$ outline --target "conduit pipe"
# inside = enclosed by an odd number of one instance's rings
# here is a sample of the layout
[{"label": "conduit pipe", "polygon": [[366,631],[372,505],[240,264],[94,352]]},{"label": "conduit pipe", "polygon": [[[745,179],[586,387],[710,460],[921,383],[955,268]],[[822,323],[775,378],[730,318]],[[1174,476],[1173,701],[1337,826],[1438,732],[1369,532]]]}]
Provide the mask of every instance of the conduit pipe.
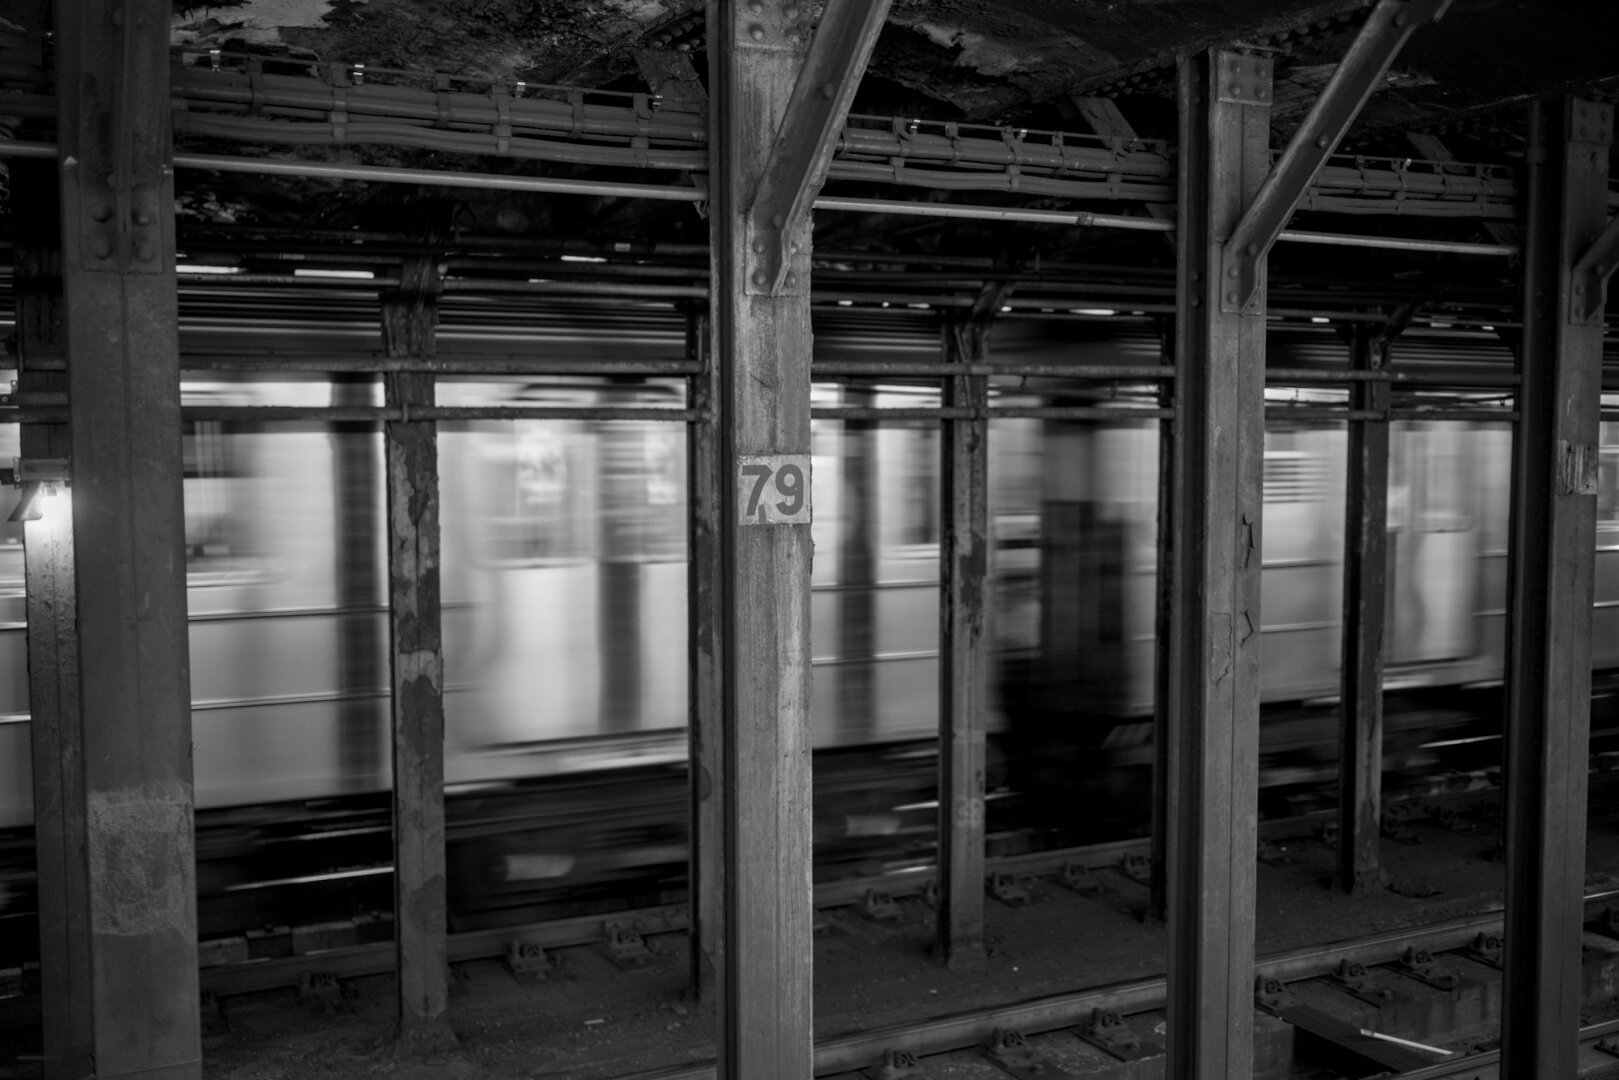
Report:
[{"label": "conduit pipe", "polygon": [[[708,194],[690,187],[470,173],[447,173],[411,168],[245,158],[177,152],[174,166],[228,172],[376,182],[396,182],[434,186],[696,202],[705,202]],[[813,208],[821,210],[1022,222],[1154,232],[1174,232],[1174,222],[1114,214],[833,197],[817,197]],[[1280,241],[1418,252],[1511,257],[1521,251],[1517,245],[1364,236],[1283,230],[1278,237]],[[51,159],[58,155],[55,145],[20,141],[0,144],[0,156]]]}]

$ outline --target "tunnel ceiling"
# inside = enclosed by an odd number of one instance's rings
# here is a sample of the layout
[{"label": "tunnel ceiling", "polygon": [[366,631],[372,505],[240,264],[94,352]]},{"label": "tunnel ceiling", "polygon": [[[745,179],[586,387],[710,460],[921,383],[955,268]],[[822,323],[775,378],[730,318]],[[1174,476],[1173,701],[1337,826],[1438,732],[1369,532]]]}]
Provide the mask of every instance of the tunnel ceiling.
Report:
[{"label": "tunnel ceiling", "polygon": [[[1369,5],[1359,0],[895,0],[853,110],[885,117],[1088,133],[1084,98],[1110,98],[1133,135],[1172,142],[1175,132],[1175,54],[1233,41],[1271,52],[1277,61],[1273,145],[1282,146],[1343,53]],[[648,91],[649,56],[704,71],[704,4],[690,0],[238,0],[206,5],[176,0],[170,35],[182,63],[203,64],[210,50],[456,76],[500,85],[551,84],[629,92]],[[1619,6],[1612,0],[1455,0],[1440,23],[1417,32],[1341,147],[1351,153],[1416,156],[1408,132],[1437,134],[1457,159],[1511,165],[1521,154],[1526,99],[1572,89],[1612,98],[1619,88]],[[260,225],[294,229],[383,227],[399,220],[400,192],[365,185],[181,172],[179,186],[182,225]],[[628,205],[626,200],[593,201],[589,213],[560,213],[541,198],[463,193],[454,196],[463,224],[510,234],[563,236],[585,230],[605,238],[702,242],[708,227],[689,207]],[[460,169],[568,173],[567,169],[373,146],[259,147],[181,136],[182,150]],[[975,226],[891,221],[862,223],[856,231],[874,242],[924,243],[947,232],[972,237]],[[866,189],[859,194],[915,198],[919,193]],[[820,5],[800,0],[811,18]]]},{"label": "tunnel ceiling", "polygon": [[[1307,103],[1368,6],[1360,0],[1010,0],[895,0],[857,108],[997,124],[1047,123],[1069,114],[1074,95],[1158,96],[1170,81],[1175,52],[1236,40],[1277,51],[1281,100]],[[178,46],[292,50],[324,60],[533,83],[625,87],[639,80],[636,50],[702,50],[704,4],[690,0],[250,0],[202,5],[177,0],[171,37]],[[1398,59],[1385,89],[1369,107],[1362,128],[1439,124],[1458,113],[1487,112],[1524,97],[1612,81],[1619,72],[1619,6],[1607,0],[1455,0],[1440,23],[1419,33]]]}]

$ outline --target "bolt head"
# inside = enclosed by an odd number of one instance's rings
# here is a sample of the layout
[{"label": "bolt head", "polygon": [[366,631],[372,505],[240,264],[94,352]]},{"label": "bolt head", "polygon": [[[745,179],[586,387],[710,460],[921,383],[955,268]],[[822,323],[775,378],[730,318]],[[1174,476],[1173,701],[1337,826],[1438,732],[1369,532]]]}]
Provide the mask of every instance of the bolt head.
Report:
[{"label": "bolt head", "polygon": [[765,31],[763,27],[757,23],[749,27],[748,32],[751,38],[756,41],[762,41],[765,36]]},{"label": "bolt head", "polygon": [[109,257],[111,253],[111,246],[106,240],[98,240],[92,246],[92,253],[95,258],[101,259],[105,259]]},{"label": "bolt head", "polygon": [[753,284],[762,288],[766,283],[767,277],[763,270],[757,270],[752,276]]}]

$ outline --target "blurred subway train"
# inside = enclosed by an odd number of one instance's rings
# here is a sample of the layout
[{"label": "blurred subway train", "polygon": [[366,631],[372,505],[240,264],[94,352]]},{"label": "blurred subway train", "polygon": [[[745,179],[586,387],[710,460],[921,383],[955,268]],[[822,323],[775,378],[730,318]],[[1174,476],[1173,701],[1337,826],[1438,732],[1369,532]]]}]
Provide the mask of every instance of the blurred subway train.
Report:
[{"label": "blurred subway train", "polygon": [[[646,419],[449,421],[439,424],[446,734],[453,902],[459,911],[518,906],[548,888],[580,901],[632,876],[678,891],[687,834],[681,784],[687,715],[687,426],[649,411]],[[387,601],[382,440],[375,424],[189,421],[183,438],[185,514],[200,889],[225,896],[296,883],[309,867],[284,853],[312,833],[328,841],[322,873],[351,875],[345,903],[383,905],[388,825],[370,818],[389,782]],[[1052,806],[1104,823],[1142,802],[1151,733],[1161,434],[1158,420],[1131,417],[1157,403],[1154,381],[992,376],[992,406],[1109,403],[1117,420],[990,420],[991,585],[988,618],[996,669],[988,727],[1008,821],[1028,824]],[[926,850],[932,831],[932,739],[937,722],[940,436],[938,420],[825,420],[813,423],[812,645],[817,849]],[[1388,760],[1410,770],[1473,767],[1495,752],[1489,726],[1460,702],[1486,699],[1502,675],[1511,425],[1429,418],[1392,424],[1387,688],[1418,704],[1389,720]],[[1346,433],[1343,421],[1270,422],[1264,452],[1262,785],[1277,796],[1331,783],[1337,747],[1330,706],[1338,691]],[[441,347],[523,348],[572,360],[685,356],[685,327],[675,308],[578,305],[510,329],[477,311],[441,330]],[[23,836],[32,820],[21,525],[0,532],[0,830]],[[1007,317],[990,332],[991,357],[1072,365],[1161,364],[1160,328],[1144,315]],[[439,405],[525,404],[653,410],[687,404],[681,377],[441,377]],[[834,311],[816,317],[816,359],[938,360],[940,333],[935,313]],[[381,403],[374,378],[199,375],[183,385],[187,404],[314,406]],[[1619,563],[1619,434],[1603,425],[1595,665],[1619,670]],[[816,406],[938,406],[937,379],[816,379]],[[1412,332],[1395,363],[1512,365],[1508,349],[1487,333]],[[1342,367],[1345,345],[1308,322],[1273,327],[1272,366]],[[203,313],[185,324],[190,348],[237,339],[252,323]],[[1275,403],[1343,402],[1328,389],[1271,390]],[[16,426],[0,428],[0,459],[18,456]],[[1474,747],[1456,765],[1445,746]]]}]

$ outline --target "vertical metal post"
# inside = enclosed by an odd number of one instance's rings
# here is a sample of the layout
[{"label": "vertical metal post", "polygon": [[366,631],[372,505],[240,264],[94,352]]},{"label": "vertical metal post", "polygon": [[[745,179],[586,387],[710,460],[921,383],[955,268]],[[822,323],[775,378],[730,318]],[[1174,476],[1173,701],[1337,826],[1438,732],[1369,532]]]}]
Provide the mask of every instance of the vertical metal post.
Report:
[{"label": "vertical metal post", "polygon": [[[1380,854],[1384,639],[1387,579],[1387,525],[1390,430],[1387,419],[1349,421],[1348,429],[1341,672],[1337,882],[1344,891],[1355,893],[1381,886]],[[1387,349],[1385,337],[1374,328],[1356,323],[1352,343],[1354,368],[1373,373],[1382,367]],[[1351,408],[1387,412],[1391,385],[1379,379],[1353,383]]]},{"label": "vertical metal post", "polygon": [[1603,320],[1599,305],[1594,318],[1575,314],[1585,297],[1571,270],[1605,226],[1613,106],[1571,98],[1538,103],[1531,109],[1519,421],[1514,445],[1504,779],[1507,890],[1506,895],[1502,1067],[1504,1076],[1574,1076],[1581,1000],[1581,953],[1591,672],[1591,635]]},{"label": "vertical metal post", "polygon": [[188,1078],[200,1075],[200,1023],[197,966],[192,771],[168,55],[169,6],[159,0],[122,0],[105,4],[57,5],[57,80],[62,212],[62,261],[69,367],[73,518],[82,722],[83,802],[67,811],[83,815],[89,896],[90,982],[76,989],[91,1001],[95,1071],[101,1077]]},{"label": "vertical metal post", "polygon": [[[973,417],[943,421],[941,496],[945,514],[940,541],[940,630],[939,875],[938,952],[949,967],[965,967],[981,961],[984,955],[985,727],[987,672],[985,609],[989,572],[987,376],[960,374],[945,378],[944,406],[978,410]],[[988,327],[982,318],[948,322],[944,328],[946,362],[968,364],[983,358]]]},{"label": "vertical metal post", "polygon": [[[1153,737],[1150,855],[1151,879],[1149,889],[1148,918],[1161,922],[1167,918],[1168,892],[1168,819],[1174,780],[1169,771],[1170,715],[1171,688],[1174,675],[1174,625],[1177,552],[1175,507],[1175,453],[1178,425],[1177,419],[1160,420],[1158,436],[1156,574],[1154,626]],[[1165,364],[1175,364],[1176,336],[1175,324],[1159,325],[1160,344]],[[1174,409],[1178,387],[1173,381],[1163,384],[1159,394],[1161,407]]]},{"label": "vertical metal post", "polygon": [[[68,499],[50,498],[41,505],[49,517],[24,524],[26,616],[43,1034],[42,1063],[44,1080],[76,1080],[93,1074],[90,984],[88,879],[86,874],[83,778],[77,625],[72,534]],[[16,216],[18,231],[15,290],[19,390],[28,393],[66,393],[63,305],[60,281],[61,237],[55,168],[45,162],[18,161],[11,164],[12,201],[27,211]],[[66,424],[23,424],[20,449],[25,460],[71,458],[70,433]]]},{"label": "vertical metal post", "polygon": [[[749,271],[755,252],[747,219],[801,63],[791,22],[774,1],[753,12],[740,3],[709,2],[711,108],[713,309],[722,391],[721,461],[725,605],[724,648],[725,924],[723,1005],[718,1043],[720,1076],[726,1080],[808,1080],[812,1070],[812,990],[809,588],[811,549],[808,490],[796,501],[775,489],[789,467],[798,469],[796,484],[809,486],[811,333],[808,292],[810,233],[807,219],[783,245],[794,253],[783,269],[784,288],[774,292],[769,271]],[[794,508],[801,524],[772,521],[777,504]]]},{"label": "vertical metal post", "polygon": [[724,964],[725,831],[727,790],[724,784],[723,733],[724,672],[722,662],[725,599],[721,503],[725,490],[721,468],[720,435],[724,417],[719,373],[711,351],[710,319],[706,311],[693,309],[687,316],[687,350],[690,358],[703,360],[702,371],[689,379],[689,407],[707,418],[688,425],[688,531],[689,771],[691,790],[690,851],[688,868],[691,947],[691,986],[701,1002],[715,998]]},{"label": "vertical metal post", "polygon": [[[857,744],[870,738],[876,706],[876,638],[878,565],[876,559],[881,525],[877,484],[878,432],[875,420],[846,420],[843,425],[839,466],[841,472],[840,507],[843,526],[839,536],[838,581],[843,589],[837,594],[839,618],[836,679],[838,690],[838,726],[843,744]],[[875,393],[867,387],[846,387],[844,402],[855,407],[875,405]]]},{"label": "vertical metal post", "polygon": [[1175,592],[1168,758],[1172,787],[1168,794],[1168,1076],[1178,1079],[1249,1076],[1253,1057],[1253,953],[1256,883],[1260,548],[1265,324],[1263,260],[1259,266],[1258,303],[1243,311],[1222,311],[1224,300],[1235,306],[1235,282],[1221,273],[1223,243],[1263,180],[1269,165],[1270,61],[1264,57],[1217,50],[1181,60],[1176,379],[1179,412],[1174,441]]},{"label": "vertical metal post", "polygon": [[[444,734],[438,463],[435,422],[408,419],[409,408],[434,404],[434,376],[421,372],[396,372],[387,376],[387,403],[405,410],[406,418],[385,423],[393,784],[392,789],[399,1051],[406,1055],[430,1055],[456,1048],[457,1042],[448,1025],[447,910],[445,871]],[[383,338],[389,357],[430,358],[435,352],[437,269],[426,259],[406,261],[399,290],[383,298]]]}]

